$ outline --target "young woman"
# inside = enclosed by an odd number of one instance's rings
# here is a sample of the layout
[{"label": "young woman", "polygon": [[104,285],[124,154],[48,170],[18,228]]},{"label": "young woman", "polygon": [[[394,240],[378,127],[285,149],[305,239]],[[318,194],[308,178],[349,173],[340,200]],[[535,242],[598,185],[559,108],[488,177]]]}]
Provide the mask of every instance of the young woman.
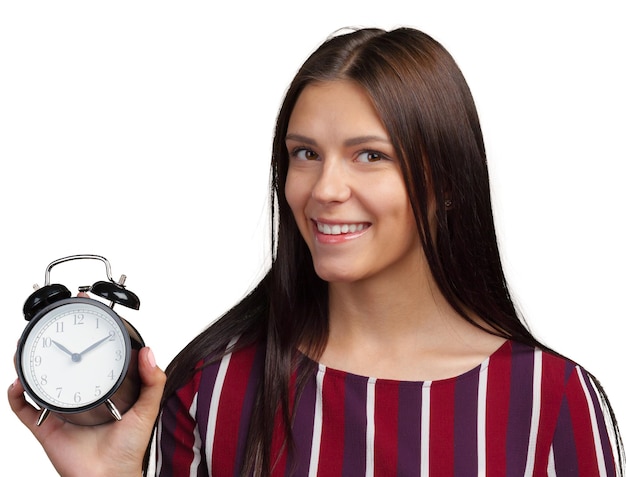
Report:
[{"label": "young woman", "polygon": [[[330,38],[304,63],[287,92],[276,123],[272,165],[273,262],[268,274],[248,296],[189,344],[170,364],[156,432],[157,476],[362,476],[566,476],[621,475],[622,446],[608,402],[596,380],[580,366],[536,341],[516,313],[501,266],[491,209],[486,159],[478,117],[468,86],[453,59],[439,43],[418,30],[403,28],[390,31],[363,29]],[[43,444],[61,475],[139,475],[164,379],[148,349],[141,353],[141,369],[146,389],[123,421],[89,430],[55,422],[36,428],[31,424],[35,412],[22,400],[19,383],[8,392],[13,408]]]}]

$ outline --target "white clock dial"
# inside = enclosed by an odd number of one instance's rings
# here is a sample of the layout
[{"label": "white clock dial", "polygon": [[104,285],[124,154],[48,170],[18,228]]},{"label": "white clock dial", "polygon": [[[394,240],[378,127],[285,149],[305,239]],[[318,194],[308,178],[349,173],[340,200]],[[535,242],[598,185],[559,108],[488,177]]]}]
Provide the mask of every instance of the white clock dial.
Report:
[{"label": "white clock dial", "polygon": [[112,316],[104,306],[100,307],[85,301],[74,301],[61,305],[48,312],[34,323],[24,341],[21,356],[21,366],[24,379],[37,400],[43,403],[45,407],[72,410],[80,409],[102,399],[117,385],[126,368],[128,359],[125,338],[121,323]]}]

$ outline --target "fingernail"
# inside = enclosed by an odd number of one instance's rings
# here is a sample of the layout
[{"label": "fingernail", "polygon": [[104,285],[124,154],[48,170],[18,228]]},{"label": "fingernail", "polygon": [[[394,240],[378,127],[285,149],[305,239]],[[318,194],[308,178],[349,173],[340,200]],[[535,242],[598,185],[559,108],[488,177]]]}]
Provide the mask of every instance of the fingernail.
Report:
[{"label": "fingernail", "polygon": [[156,360],[153,352],[151,348],[148,348],[148,353],[147,358],[152,368],[156,367]]}]

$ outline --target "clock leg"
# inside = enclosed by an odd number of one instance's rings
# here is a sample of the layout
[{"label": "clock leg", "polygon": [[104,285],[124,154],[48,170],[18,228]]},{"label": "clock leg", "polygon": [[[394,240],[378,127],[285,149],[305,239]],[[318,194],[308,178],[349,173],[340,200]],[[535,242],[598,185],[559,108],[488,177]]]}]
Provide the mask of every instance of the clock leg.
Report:
[{"label": "clock leg", "polygon": [[46,420],[50,413],[50,410],[46,408],[43,408],[40,414],[36,423],[37,426],[40,426]]},{"label": "clock leg", "polygon": [[116,407],[111,400],[107,399],[105,402],[107,408],[114,418],[118,421],[122,420],[122,415]]}]

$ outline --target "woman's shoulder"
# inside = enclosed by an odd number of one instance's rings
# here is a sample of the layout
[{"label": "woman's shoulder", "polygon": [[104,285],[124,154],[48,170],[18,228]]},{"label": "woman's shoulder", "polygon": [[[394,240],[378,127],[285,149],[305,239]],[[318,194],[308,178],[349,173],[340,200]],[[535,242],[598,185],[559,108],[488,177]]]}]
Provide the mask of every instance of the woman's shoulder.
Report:
[{"label": "woman's shoulder", "polygon": [[550,349],[509,340],[505,345],[490,357],[487,380],[494,390],[494,396],[499,396],[505,388],[510,404],[517,408],[531,408],[542,409],[546,415],[552,413],[555,419],[562,410],[567,409],[571,412],[583,409],[590,409],[595,414],[600,415],[600,390],[598,380],[577,362]]},{"label": "woman's shoulder", "polygon": [[540,346],[523,343],[513,340],[509,340],[489,358],[489,368],[498,368],[498,371],[507,374],[513,379],[533,379],[536,384],[565,386],[575,375],[583,379],[589,379],[590,374],[576,361],[547,347]]},{"label": "woman's shoulder", "polygon": [[265,352],[265,347],[263,343],[257,342],[242,344],[238,344],[237,339],[233,339],[226,347],[217,353],[213,353],[205,357],[196,364],[194,372],[183,386],[178,390],[178,394],[182,393],[188,395],[202,397],[202,402],[207,402],[207,399],[217,394],[223,396],[224,394],[231,395],[242,392],[250,385],[256,387],[262,375]]},{"label": "woman's shoulder", "polygon": [[552,374],[560,370],[564,371],[568,375],[578,369],[585,373],[588,373],[577,361],[556,351],[545,346],[527,344],[513,340],[509,340],[491,357],[491,361],[498,360],[511,360],[511,365],[527,371],[540,372]]},{"label": "woman's shoulder", "polygon": [[217,352],[209,354],[197,362],[192,373],[170,394],[165,399],[162,406],[161,425],[163,429],[198,428],[205,431],[219,424],[220,428],[241,419],[247,420],[252,412],[259,384],[262,377],[265,348],[261,342],[237,346],[236,340],[232,340],[230,344]]}]

